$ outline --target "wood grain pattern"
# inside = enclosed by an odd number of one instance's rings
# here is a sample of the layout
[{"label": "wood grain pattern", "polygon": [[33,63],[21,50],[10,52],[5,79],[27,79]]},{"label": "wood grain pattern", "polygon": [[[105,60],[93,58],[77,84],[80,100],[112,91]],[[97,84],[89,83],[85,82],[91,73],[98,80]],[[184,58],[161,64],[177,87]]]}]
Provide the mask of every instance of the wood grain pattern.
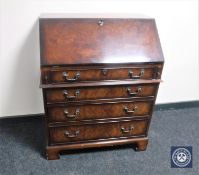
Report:
[{"label": "wood grain pattern", "polygon": [[163,56],[159,41],[158,35],[156,29],[155,21],[152,19],[105,19],[103,26],[98,25],[99,19],[40,19],[40,32],[41,54],[41,65],[66,64],[97,63],[116,63],[148,62],[163,61]]},{"label": "wood grain pattern", "polygon": [[162,66],[161,64],[149,65],[145,64],[145,65],[140,64],[138,65],[129,65],[118,67],[119,66],[114,66],[110,67],[109,65],[105,66],[97,67],[94,65],[87,67],[89,66],[79,67],[64,67],[56,66],[52,68],[46,67],[42,67],[42,83],[45,84],[53,83],[54,84],[63,83],[68,84],[66,83],[83,82],[95,81],[114,80],[143,80],[160,79],[161,76]]},{"label": "wood grain pattern", "polygon": [[[150,115],[152,108],[153,101],[152,100],[150,101],[137,101],[117,102],[98,103],[86,104],[88,105],[74,104],[68,104],[64,106],[54,106],[48,107],[48,112],[49,122],[66,122],[83,120],[100,119],[116,118],[138,116],[142,117],[143,116]],[[129,112],[125,110],[126,106],[130,111],[136,110],[133,112]],[[66,116],[65,111],[69,112]],[[75,117],[70,117],[72,115]],[[77,111],[79,111],[78,113],[77,115]]]},{"label": "wood grain pattern", "polygon": [[[103,68],[105,69],[98,70],[94,69],[84,70],[77,70],[79,69],[73,70],[53,70],[50,72],[51,82],[54,83],[61,83],[85,81],[92,81],[111,80],[117,80],[130,79],[134,80],[141,79],[153,79],[154,71],[154,69],[152,68],[126,68],[110,69]],[[79,78],[77,78],[76,80],[72,80],[76,78],[77,74],[79,74]],[[68,75],[67,78],[64,77],[63,74],[67,74]],[[142,76],[142,71],[144,72]],[[66,79],[68,79],[70,80],[66,80]]]},{"label": "wood grain pattern", "polygon": [[[108,99],[121,98],[125,98],[154,97],[156,93],[158,84],[135,84],[137,85],[114,86],[94,87],[89,87],[81,88],[83,87],[73,88],[67,88],[51,89],[47,89],[46,92],[47,103],[63,103],[75,101],[89,100]],[[67,91],[67,96],[66,94]]]},{"label": "wood grain pattern", "polygon": [[[77,126],[59,127],[50,128],[50,137],[51,143],[64,143],[64,142],[68,143],[78,141],[84,141],[102,139],[112,138],[127,137],[133,137],[144,136],[146,135],[147,121],[148,120],[134,120],[132,121],[124,121],[113,123],[98,124],[84,125]],[[124,129],[124,131],[121,130]]]}]

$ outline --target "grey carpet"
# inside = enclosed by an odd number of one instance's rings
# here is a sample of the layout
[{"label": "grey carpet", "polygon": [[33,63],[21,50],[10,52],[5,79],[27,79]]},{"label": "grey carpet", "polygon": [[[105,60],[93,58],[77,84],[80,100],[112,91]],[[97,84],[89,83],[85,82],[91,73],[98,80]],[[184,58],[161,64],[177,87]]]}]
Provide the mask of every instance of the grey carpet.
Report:
[{"label": "grey carpet", "polygon": [[[40,119],[28,120],[26,121],[22,120],[4,119],[0,120],[0,174],[5,175],[83,175],[146,175],[195,175],[199,174],[199,108],[187,108],[189,109],[172,110],[158,111],[154,113],[149,133],[150,142],[147,151],[143,152],[135,152],[131,147],[127,146],[100,150],[100,149],[77,151],[63,155],[62,155],[60,160],[50,161],[45,160],[41,154],[43,145],[43,133],[41,121]],[[181,169],[170,168],[170,147],[180,145],[193,146],[193,168]]]}]

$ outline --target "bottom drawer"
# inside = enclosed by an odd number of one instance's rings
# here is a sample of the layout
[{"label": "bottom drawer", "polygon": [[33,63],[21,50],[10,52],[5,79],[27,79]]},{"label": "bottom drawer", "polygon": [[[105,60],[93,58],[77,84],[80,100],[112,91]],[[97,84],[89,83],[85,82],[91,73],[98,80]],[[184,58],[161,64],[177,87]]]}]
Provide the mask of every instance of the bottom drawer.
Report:
[{"label": "bottom drawer", "polygon": [[147,128],[148,124],[148,120],[140,119],[128,120],[118,122],[102,123],[87,124],[66,126],[56,127],[52,127],[49,129],[50,135],[50,143],[52,144],[65,143],[69,143],[81,141],[86,141],[90,140],[90,141],[94,140],[103,139],[109,139],[118,138],[123,137],[121,138],[128,137],[133,137],[146,136]]}]

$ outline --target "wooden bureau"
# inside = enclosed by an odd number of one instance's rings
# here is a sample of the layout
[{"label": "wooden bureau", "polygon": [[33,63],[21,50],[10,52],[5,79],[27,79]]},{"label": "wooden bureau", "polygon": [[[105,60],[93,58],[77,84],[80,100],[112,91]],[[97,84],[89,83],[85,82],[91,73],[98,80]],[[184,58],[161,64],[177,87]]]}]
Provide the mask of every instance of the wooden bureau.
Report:
[{"label": "wooden bureau", "polygon": [[161,77],[164,59],[154,19],[148,18],[82,18],[52,17],[41,17],[39,21],[40,31],[41,86],[43,90],[43,95],[45,112],[46,144],[46,155],[47,159],[58,159],[60,152],[66,150],[129,144],[135,145],[137,150],[145,150],[148,143],[147,135]]}]

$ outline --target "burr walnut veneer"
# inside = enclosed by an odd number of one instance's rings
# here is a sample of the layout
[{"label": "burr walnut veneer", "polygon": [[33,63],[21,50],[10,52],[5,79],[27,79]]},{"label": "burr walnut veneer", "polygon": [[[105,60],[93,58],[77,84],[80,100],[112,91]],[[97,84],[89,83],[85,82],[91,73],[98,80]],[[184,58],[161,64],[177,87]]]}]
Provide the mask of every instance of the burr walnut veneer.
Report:
[{"label": "burr walnut veneer", "polygon": [[53,17],[51,18],[40,18],[41,86],[43,90],[44,104],[45,111],[46,145],[46,155],[47,159],[58,159],[61,151],[75,149],[129,144],[133,144],[139,150],[145,150],[147,146],[148,140],[147,135],[160,81],[164,61],[160,43],[154,19],[146,18],[65,18]]}]

